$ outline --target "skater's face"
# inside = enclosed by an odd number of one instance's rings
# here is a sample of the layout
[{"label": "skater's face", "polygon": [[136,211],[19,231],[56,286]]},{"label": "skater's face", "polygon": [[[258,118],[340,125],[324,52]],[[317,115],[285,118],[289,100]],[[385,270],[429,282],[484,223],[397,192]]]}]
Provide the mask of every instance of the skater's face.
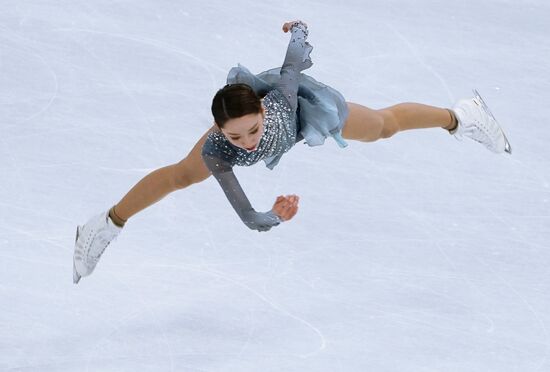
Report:
[{"label": "skater's face", "polygon": [[260,113],[254,114],[250,114],[240,117],[228,120],[221,129],[222,132],[231,144],[251,152],[256,151],[263,133],[264,125],[263,126],[264,114],[263,108]]}]

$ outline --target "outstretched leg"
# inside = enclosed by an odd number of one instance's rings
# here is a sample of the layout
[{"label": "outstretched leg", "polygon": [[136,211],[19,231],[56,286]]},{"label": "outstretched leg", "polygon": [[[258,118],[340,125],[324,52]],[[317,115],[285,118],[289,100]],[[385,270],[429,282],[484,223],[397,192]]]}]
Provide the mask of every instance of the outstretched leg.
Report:
[{"label": "outstretched leg", "polygon": [[400,131],[425,128],[443,128],[449,130],[453,129],[457,124],[456,119],[451,111],[446,109],[415,103],[403,103],[379,110],[374,110],[364,106],[354,103],[348,102],[349,114],[348,118],[342,130],[342,136],[346,139],[357,140],[367,142],[375,141],[382,138],[388,138]]},{"label": "outstretched leg", "polygon": [[124,196],[122,200],[108,211],[91,218],[86,224],[77,227],[77,234],[73,259],[73,283],[78,283],[81,277],[90,275],[94,270],[105,249],[118,235],[127,219],[161,199],[168,194],[174,191],[205,180],[211,174],[202,159],[201,154],[202,149],[210,130],[198,141],[186,158],[178,163],[158,169],[149,174],[141,180]]},{"label": "outstretched leg", "polygon": [[203,161],[201,155],[201,151],[208,135],[211,130],[204,134],[185,158],[179,162],[156,170],[152,172],[139,181],[111,210],[111,216],[113,220],[119,218],[124,222],[137,213],[160,200],[173,191],[187,187],[195,183],[199,183],[209,177],[210,173]]}]

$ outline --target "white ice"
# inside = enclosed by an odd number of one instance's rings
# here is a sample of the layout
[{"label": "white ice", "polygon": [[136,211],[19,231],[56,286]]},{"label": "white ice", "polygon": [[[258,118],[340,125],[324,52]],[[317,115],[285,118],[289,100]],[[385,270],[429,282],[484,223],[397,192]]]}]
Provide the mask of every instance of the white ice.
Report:
[{"label": "white ice", "polygon": [[[529,372],[550,370],[550,63],[550,3],[544,0],[380,1],[221,1],[2,0],[0,16],[0,371],[362,371]],[[267,211],[278,194],[300,194],[302,207],[295,219],[267,233],[250,232],[237,218],[214,179],[173,194],[131,219],[117,241],[107,250],[95,273],[75,286],[72,282],[72,257],[75,226],[114,204],[147,172],[181,160],[211,124],[210,103],[215,90],[224,85],[227,71],[239,62],[255,73],[281,64],[289,37],[280,30],[282,22],[298,18],[309,23],[314,65],[307,73],[341,91],[347,99],[376,109],[408,100],[447,107],[478,88],[505,130],[515,151],[512,156],[492,154],[472,141],[457,141],[440,129],[406,132],[378,143],[354,143],[342,151],[332,140],[317,149],[298,144],[273,172],[260,165],[236,170],[256,210]]]}]

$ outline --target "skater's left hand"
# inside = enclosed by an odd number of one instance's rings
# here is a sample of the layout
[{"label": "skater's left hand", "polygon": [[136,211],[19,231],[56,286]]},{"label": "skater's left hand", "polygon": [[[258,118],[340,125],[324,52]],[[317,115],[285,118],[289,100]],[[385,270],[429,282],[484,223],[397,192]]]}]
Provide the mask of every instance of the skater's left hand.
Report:
[{"label": "skater's left hand", "polygon": [[294,21],[283,23],[282,30],[286,33],[291,30],[294,23],[298,22],[303,23],[307,28],[307,24],[305,22],[298,20]]},{"label": "skater's left hand", "polygon": [[290,195],[286,196],[278,196],[272,209],[272,211],[284,221],[287,221],[293,218],[296,214],[298,210],[298,206],[299,198],[297,195]]}]

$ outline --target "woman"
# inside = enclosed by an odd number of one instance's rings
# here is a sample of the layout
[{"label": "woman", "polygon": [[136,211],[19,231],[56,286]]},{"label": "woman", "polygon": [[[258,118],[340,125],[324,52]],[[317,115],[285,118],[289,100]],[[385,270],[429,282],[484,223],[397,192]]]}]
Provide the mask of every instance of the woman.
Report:
[{"label": "woman", "polygon": [[295,195],[277,197],[272,209],[266,213],[255,212],[231,169],[235,166],[249,166],[263,160],[270,169],[276,166],[282,156],[298,142],[304,140],[310,146],[322,145],[327,137],[331,137],[342,147],[347,146],[345,139],[367,142],[390,137],[399,131],[424,128],[442,128],[457,136],[466,136],[481,143],[494,152],[511,152],[508,141],[479,95],[474,98],[460,101],[453,110],[412,103],[404,103],[380,110],[373,110],[358,104],[346,102],[340,93],[300,72],[312,66],[310,55],[312,48],[307,41],[307,25],[300,21],[284,23],[283,30],[292,34],[283,65],[280,69],[269,70],[256,76],[241,66],[232,69],[228,76],[228,84],[217,92],[211,105],[215,124],[196,144],[186,158],[178,163],[154,171],[137,183],[122,200],[108,211],[92,218],[84,225],[78,227],[73,262],[73,280],[77,284],[81,277],[91,274],[106,247],[119,233],[129,218],[174,191],[205,180],[211,173],[217,179],[231,204],[244,223],[251,229],[265,232],[284,221],[288,221],[297,213],[299,198]]}]

